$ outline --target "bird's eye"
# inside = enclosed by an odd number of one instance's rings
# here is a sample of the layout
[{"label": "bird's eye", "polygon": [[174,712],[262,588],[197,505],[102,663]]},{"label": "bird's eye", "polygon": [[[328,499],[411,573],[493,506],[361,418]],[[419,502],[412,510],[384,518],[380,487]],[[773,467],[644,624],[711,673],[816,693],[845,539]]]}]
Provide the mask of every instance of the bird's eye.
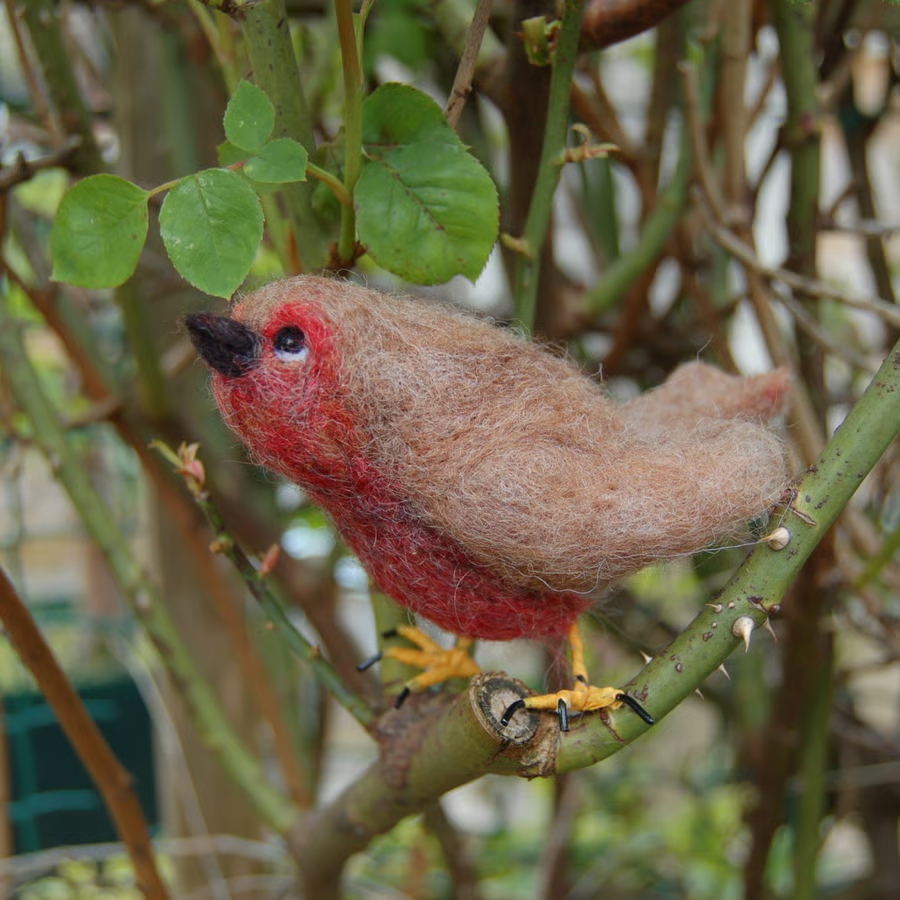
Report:
[{"label": "bird's eye", "polygon": [[286,362],[294,362],[304,359],[309,353],[304,332],[296,326],[287,326],[280,329],[274,336],[273,343],[275,356],[279,359]]}]

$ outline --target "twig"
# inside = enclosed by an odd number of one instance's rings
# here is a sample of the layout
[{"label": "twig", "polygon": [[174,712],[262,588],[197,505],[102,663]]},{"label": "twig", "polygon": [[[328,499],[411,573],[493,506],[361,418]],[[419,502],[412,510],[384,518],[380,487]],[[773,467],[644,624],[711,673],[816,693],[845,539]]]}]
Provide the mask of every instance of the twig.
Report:
[{"label": "twig", "polygon": [[464,50],[461,56],[450,94],[445,116],[450,126],[455,129],[471,89],[482,41],[489,21],[493,0],[478,0],[467,36]]},{"label": "twig", "polygon": [[557,793],[553,821],[543,841],[543,845],[537,869],[537,886],[535,896],[544,900],[553,900],[566,892],[566,872],[569,863],[567,852],[572,843],[573,829],[582,804],[584,783],[577,772],[563,775],[557,777]]},{"label": "twig", "polygon": [[724,195],[730,208],[744,212],[746,182],[745,169],[745,147],[748,118],[744,96],[751,42],[751,23],[753,12],[750,0],[733,0],[721,6],[722,18],[721,75],[719,86],[718,103],[723,161],[722,172]]},{"label": "twig", "polygon": [[556,161],[566,144],[570,89],[576,63],[579,37],[585,0],[565,0],[558,42],[555,52],[550,85],[549,105],[538,174],[534,187],[522,238],[523,252],[516,257],[514,277],[514,301],[516,305],[516,317],[528,330],[534,326],[536,311],[542,246],[546,238],[551,216],[553,200],[561,169]]},{"label": "twig", "polygon": [[[871,220],[877,217],[877,213],[868,158],[870,138],[886,115],[887,107],[897,80],[892,68],[888,67],[891,73],[881,104],[881,108],[877,114],[866,116],[857,108],[851,84],[842,98],[842,107],[836,119],[841,123],[852,175],[852,183],[859,213],[863,217]],[[893,286],[891,268],[887,259],[883,235],[869,235],[866,239],[866,253],[878,293],[893,305],[897,302]],[[854,124],[849,124],[851,117]]]},{"label": "twig", "polygon": [[28,86],[28,95],[31,99],[37,119],[44,123],[48,132],[56,142],[62,140],[64,136],[60,131],[59,123],[54,117],[40,79],[35,71],[34,62],[27,50],[20,23],[20,10],[14,0],[5,0],[5,4],[9,26],[18,54],[19,63],[23,78]]},{"label": "twig", "polygon": [[748,132],[753,130],[760,116],[766,108],[769,96],[777,81],[780,73],[780,67],[777,56],[769,61],[764,82],[761,86],[754,102],[748,111],[746,124]]},{"label": "twig", "polygon": [[630,170],[641,187],[642,196],[652,195],[652,185],[640,165],[639,155],[624,131],[615,108],[607,94],[598,70],[595,66],[590,72],[593,92],[589,94],[574,81],[571,86],[571,101],[572,109],[577,115],[600,140],[607,141],[617,146],[616,159]]},{"label": "twig", "polygon": [[473,862],[464,837],[448,817],[440,803],[436,802],[424,812],[424,826],[438,839],[453,885],[453,900],[480,900],[482,894],[479,888],[476,868]]},{"label": "twig", "polygon": [[[48,320],[65,345],[70,357],[78,362],[87,392],[97,399],[86,413],[66,423],[67,428],[80,427],[94,421],[111,419],[124,438],[129,441],[144,464],[148,476],[159,490],[159,495],[175,523],[186,532],[186,545],[198,561],[198,575],[219,614],[234,648],[236,661],[260,712],[271,726],[274,746],[292,800],[299,806],[308,806],[310,801],[275,691],[238,614],[231,589],[208,562],[209,556],[204,545],[198,553],[194,521],[185,527],[185,503],[173,486],[170,479],[161,479],[155,456],[148,454],[146,438],[138,440],[123,413],[123,402],[129,395],[107,393],[103,374],[95,366],[97,361],[85,352],[66,326],[65,319],[44,292],[31,289],[0,256],[0,271],[6,270]],[[181,365],[184,354],[177,351],[178,346],[185,347],[183,342],[163,357],[161,368],[166,375],[172,374],[167,368]]]},{"label": "twig", "polygon": [[710,215],[704,204],[698,205],[711,236],[724,250],[737,259],[746,267],[760,275],[767,280],[780,282],[798,293],[814,298],[833,300],[878,316],[896,327],[900,327],[900,309],[877,297],[861,297],[835,287],[819,279],[802,276],[783,268],[769,266],[763,263],[752,249]]},{"label": "twig", "polygon": [[[342,63],[344,102],[344,171],[343,184],[348,194],[352,196],[362,168],[362,107],[363,83],[360,61],[361,45],[359,47],[352,6],[350,0],[335,0],[334,4]],[[356,244],[356,220],[354,206],[342,204],[340,212],[341,220],[338,247],[338,259],[342,265],[353,265]]]},{"label": "twig", "polygon": [[592,315],[597,315],[613,306],[618,298],[645,273],[653,266],[662,252],[685,206],[688,194],[687,188],[692,170],[692,159],[689,142],[683,139],[677,166],[670,182],[658,196],[656,205],[645,219],[637,245],[625,255],[614,261],[607,269],[600,283],[585,296],[585,305]]},{"label": "twig", "polygon": [[[787,689],[776,693],[761,739],[763,750],[757,770],[760,800],[746,815],[752,840],[744,868],[745,900],[760,900],[765,894],[765,875],[771,855],[772,840],[781,823],[786,779],[799,761],[813,796],[804,801],[807,810],[822,800],[820,754],[825,739],[816,723],[802,721],[808,705],[818,705],[824,687],[830,686],[833,666],[833,630],[826,624],[829,611],[836,599],[837,585],[827,576],[834,568],[834,533],[824,534],[800,577],[794,593],[795,600],[785,616],[782,679]],[[791,0],[773,0],[769,5],[780,51],[787,114],[779,135],[790,161],[790,183],[785,220],[788,245],[785,267],[815,280],[821,172],[821,122],[818,98],[820,48],[812,37],[817,9]],[[800,376],[795,383],[805,389],[796,396],[809,400],[802,412],[804,429],[815,424],[820,435],[827,411],[824,352],[811,341],[800,341],[796,344]],[[795,820],[793,834],[794,900],[810,900],[815,895],[816,857],[820,843],[820,820],[804,814]],[[827,449],[816,464],[830,468],[832,478],[843,478],[840,460],[828,455]],[[857,437],[841,429],[828,446],[834,448],[847,441],[851,456],[857,449],[852,442]],[[822,508],[808,511],[818,521],[830,501],[823,497]],[[875,429],[878,423],[869,420],[864,427]],[[805,300],[813,310],[812,293]]]},{"label": "twig", "polygon": [[11,166],[0,168],[0,191],[8,190],[16,185],[30,180],[37,172],[48,169],[67,166],[71,160],[81,141],[80,137],[74,135],[67,138],[61,147],[56,150],[35,159],[29,159],[20,151]]},{"label": "twig", "polygon": [[662,20],[676,12],[685,4],[688,0],[594,0],[587,8],[582,29],[582,38],[585,45],[591,49],[602,49],[623,41],[656,27]]},{"label": "twig", "polygon": [[682,61],[677,66],[682,75],[684,91],[684,105],[694,157],[694,163],[700,185],[716,219],[723,222],[729,221],[726,204],[712,170],[704,130],[699,87],[698,87],[696,66],[688,61]]},{"label": "twig", "polygon": [[[767,293],[764,288],[763,280],[755,269],[747,268],[747,288],[752,307],[773,363],[777,366],[792,365],[793,360],[773,314]],[[815,459],[824,443],[821,431],[811,400],[804,384],[799,382],[794,385],[791,402],[795,428],[796,440],[805,461],[810,462]],[[700,165],[698,182],[706,207],[702,209],[708,221],[715,218],[717,225],[739,242],[738,236],[726,228],[726,216],[724,203],[708,162]],[[695,154],[703,157],[706,153],[702,130],[696,122],[689,130]],[[735,225],[748,240],[752,240],[752,233],[746,215],[737,215]],[[684,65],[686,94],[692,93],[692,69]],[[688,106],[688,120],[700,119],[691,102]]]},{"label": "twig", "polygon": [[10,641],[18,656],[31,672],[82,762],[96,785],[132,861],[137,885],[148,900],[168,900],[169,894],[156,867],[148,830],[137,796],[132,788],[131,777],[122,766],[88,713],[78,694],[69,682],[5,571],[0,565],[0,616]]},{"label": "twig", "polygon": [[[225,834],[156,839],[152,843],[155,851],[168,857],[190,857],[202,854],[235,855],[249,859],[272,863],[284,858],[286,852],[283,844],[258,841]],[[30,879],[53,870],[67,861],[88,861],[99,862],[122,855],[127,850],[121,842],[108,842],[97,844],[62,846],[19,855],[10,858],[0,859],[0,877],[9,877],[19,880]]]},{"label": "twig", "polygon": [[[883,222],[871,219],[862,219],[855,223],[841,223],[827,216],[821,227],[823,231],[830,231],[845,232],[868,238],[881,238],[890,237],[900,232],[900,222]],[[847,190],[847,195],[852,195],[853,188],[851,184]]]},{"label": "twig", "polygon": [[455,697],[447,692],[413,694],[400,710],[388,712],[381,732],[382,750],[378,760],[329,804],[315,813],[293,837],[292,848],[306,896],[322,900],[335,900],[344,896],[340,889],[341,872],[349,857],[365,848],[376,835],[386,833],[405,817],[425,810],[444,794],[489,772],[500,774],[541,774],[541,765],[552,764],[552,751],[559,733],[555,724],[536,716],[523,716],[506,731],[498,720],[509,704],[523,695],[524,685],[498,673],[484,673],[471,679],[467,691]]},{"label": "twig", "polygon": [[375,719],[374,711],[346,686],[338,673],[322,655],[318,647],[310,643],[295,627],[265,581],[270,569],[276,563],[277,555],[263,561],[258,570],[226,528],[206,488],[204,467],[197,457],[198,445],[182,445],[177,454],[159,441],[153,443],[172,464],[185,481],[191,494],[207,521],[214,535],[212,547],[228,559],[233,564],[250,592],[280,631],[286,642],[297,656],[309,664],[322,684],[364,728],[370,727]]},{"label": "twig", "polygon": [[[188,762],[188,753],[185,743],[189,736],[175,722],[175,713],[169,692],[165,692],[161,682],[166,681],[166,674],[154,666],[123,639],[112,636],[107,645],[136,685],[152,720],[159,750],[163,757],[162,765],[167,775],[168,787],[186,832],[195,836],[205,836],[210,833],[205,813],[200,801],[199,788]],[[211,851],[198,850],[196,862],[209,891],[210,900],[236,900],[228,894],[225,873],[218,855]]]},{"label": "twig", "polygon": [[47,93],[66,134],[79,137],[78,143],[71,153],[72,166],[82,176],[104,171],[103,160],[92,130],[92,117],[82,95],[65,42],[60,21],[60,10],[49,0],[33,0],[23,6],[23,19],[29,32]]},{"label": "twig", "polygon": [[[207,5],[233,15],[240,24],[255,83],[266,93],[276,109],[276,121],[273,137],[290,137],[302,143],[312,159],[315,155],[316,145],[311,113],[306,100],[291,39],[290,24],[283,0],[207,0]],[[280,192],[295,240],[290,247],[278,246],[286,271],[311,271],[325,264],[328,258],[328,233],[322,228],[312,210],[313,182],[286,184]]]},{"label": "twig", "polygon": [[639,163],[644,172],[642,179],[647,182],[651,190],[646,194],[642,188],[642,200],[645,208],[650,207],[650,198],[655,198],[656,188],[663,173],[663,141],[669,118],[669,113],[676,102],[678,83],[672,76],[672,71],[685,53],[685,38],[688,31],[687,16],[681,15],[664,20],[657,29],[651,88],[645,115],[645,124]]},{"label": "twig", "polygon": [[[732,372],[739,372],[729,345],[723,317],[723,309],[718,307],[711,296],[708,284],[697,276],[697,270],[691,261],[683,261],[681,265],[681,275],[685,293],[695,300],[699,320],[710,337],[710,347],[718,357],[723,367]],[[733,308],[736,303],[727,303],[724,308]]]},{"label": "twig", "polygon": [[813,340],[836,357],[843,359],[853,366],[863,371],[870,370],[869,364],[865,358],[843,343],[831,338],[807,309],[794,298],[790,292],[785,290],[776,284],[772,288],[782,304],[791,314],[801,329],[807,333]]}]

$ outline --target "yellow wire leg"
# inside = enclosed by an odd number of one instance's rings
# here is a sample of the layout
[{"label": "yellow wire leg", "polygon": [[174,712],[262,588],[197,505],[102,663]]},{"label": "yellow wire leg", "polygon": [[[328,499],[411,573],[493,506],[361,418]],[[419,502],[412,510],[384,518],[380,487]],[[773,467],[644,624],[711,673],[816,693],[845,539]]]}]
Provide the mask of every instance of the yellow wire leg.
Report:
[{"label": "yellow wire leg", "polygon": [[470,638],[459,637],[454,647],[448,650],[442,647],[415,626],[399,626],[384,636],[399,635],[411,643],[413,647],[390,647],[358,667],[361,671],[385,657],[424,671],[407,682],[393,705],[398,709],[410,693],[423,690],[457,677],[467,678],[479,673],[480,668],[470,654],[473,642]]},{"label": "yellow wire leg", "polygon": [[513,714],[520,709],[531,709],[557,712],[560,722],[560,729],[566,733],[569,729],[568,713],[572,711],[582,713],[605,709],[616,710],[627,704],[648,725],[654,725],[654,719],[638,701],[620,689],[611,687],[597,687],[589,684],[585,662],[583,641],[577,624],[573,624],[569,634],[569,640],[575,685],[572,690],[564,690],[551,694],[531,696],[516,701],[508,707],[500,721],[504,726],[508,725]]}]

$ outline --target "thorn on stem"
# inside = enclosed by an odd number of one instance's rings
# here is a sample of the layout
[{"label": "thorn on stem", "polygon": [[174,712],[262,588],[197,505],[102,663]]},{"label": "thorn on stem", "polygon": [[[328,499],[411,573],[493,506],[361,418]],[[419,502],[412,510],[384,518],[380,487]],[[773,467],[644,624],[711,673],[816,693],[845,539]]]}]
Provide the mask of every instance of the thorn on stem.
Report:
[{"label": "thorn on stem", "polygon": [[735,636],[743,639],[745,646],[745,652],[749,650],[750,640],[755,629],[756,624],[752,618],[748,616],[739,616],[734,622],[732,626],[732,632]]},{"label": "thorn on stem", "polygon": [[774,551],[779,551],[785,548],[790,543],[791,537],[790,531],[785,526],[779,526],[770,533],[760,539],[760,543],[765,543]]}]

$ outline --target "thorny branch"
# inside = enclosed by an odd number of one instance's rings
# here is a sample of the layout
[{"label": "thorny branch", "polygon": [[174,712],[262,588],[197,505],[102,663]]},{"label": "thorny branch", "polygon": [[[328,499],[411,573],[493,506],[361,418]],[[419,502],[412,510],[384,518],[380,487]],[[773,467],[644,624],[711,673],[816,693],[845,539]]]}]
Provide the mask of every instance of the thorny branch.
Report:
[{"label": "thorny branch", "polygon": [[[500,714],[522,687],[505,677],[487,674],[474,678],[467,692],[454,701],[447,695],[414,695],[401,710],[388,712],[378,726],[382,744],[381,759],[334,802],[318,812],[295,835],[295,847],[307,887],[323,898],[337,897],[340,874],[347,859],[402,818],[425,808],[445,791],[490,771],[498,774],[543,775],[583,768],[615,754],[649,728],[625,709],[607,720],[601,715],[584,716],[567,734],[560,733],[553,717],[535,714],[513,719],[506,730],[499,722]],[[869,471],[900,432],[900,346],[898,342],[817,462],[797,482],[781,519],[787,534],[757,548],[722,592],[697,617],[692,624],[623,688],[641,700],[658,721],[675,708],[724,662],[727,656],[775,613],[788,588]],[[451,754],[431,751],[449,740],[454,749]],[[352,835],[341,823],[357,823]]]}]

